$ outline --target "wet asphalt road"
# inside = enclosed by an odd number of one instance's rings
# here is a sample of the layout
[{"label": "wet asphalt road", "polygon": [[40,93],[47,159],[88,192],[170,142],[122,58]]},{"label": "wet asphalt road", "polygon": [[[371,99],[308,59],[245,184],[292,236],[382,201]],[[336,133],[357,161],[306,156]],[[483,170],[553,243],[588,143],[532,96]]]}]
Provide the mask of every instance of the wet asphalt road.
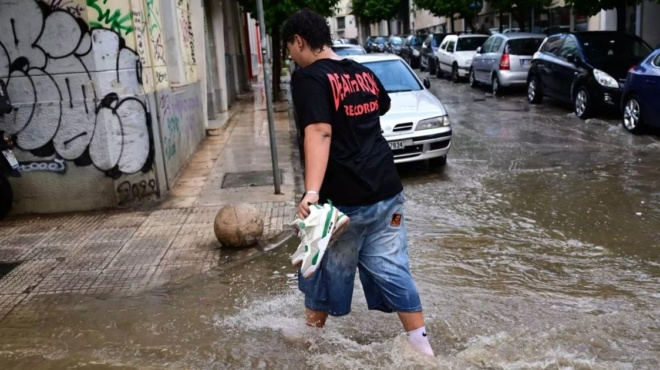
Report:
[{"label": "wet asphalt road", "polygon": [[420,358],[407,349],[395,316],[368,311],[357,281],[352,314],[345,318],[331,319],[323,333],[310,333],[304,325],[302,300],[287,256],[296,249],[295,243],[230,270],[219,270],[131,298],[103,297],[61,297],[70,304],[54,308],[30,322],[5,322],[0,329],[0,368],[125,368],[412,369],[659,369],[660,365],[660,196],[658,176],[660,141],[657,135],[633,136],[624,131],[616,119],[578,120],[566,107],[550,103],[529,107],[522,92],[495,99],[483,91],[431,77],[432,91],[447,106],[453,127],[453,142],[446,168],[432,169],[424,163],[399,166],[407,198],[405,219],[410,243],[411,268],[422,297],[430,339],[438,357],[431,359]]}]

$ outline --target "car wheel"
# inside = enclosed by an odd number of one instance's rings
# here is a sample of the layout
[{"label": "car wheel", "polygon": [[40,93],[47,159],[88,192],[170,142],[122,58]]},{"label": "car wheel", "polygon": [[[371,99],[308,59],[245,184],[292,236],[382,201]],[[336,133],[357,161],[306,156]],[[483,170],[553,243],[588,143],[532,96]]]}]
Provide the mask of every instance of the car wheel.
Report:
[{"label": "car wheel", "polygon": [[623,118],[622,123],[624,128],[629,132],[633,134],[638,134],[642,133],[644,128],[642,120],[641,112],[641,105],[639,102],[638,97],[633,95],[627,98],[624,105],[623,114]]},{"label": "car wheel", "polygon": [[469,74],[469,85],[471,88],[475,88],[478,87],[478,83],[473,69],[471,67]]},{"label": "car wheel", "polygon": [[441,167],[445,166],[447,162],[447,157],[445,154],[444,156],[432,158],[428,160],[429,164],[429,166],[434,168]]},{"label": "car wheel", "polygon": [[454,83],[458,83],[460,79],[459,73],[458,71],[458,67],[455,63],[452,67],[452,71],[451,78]]},{"label": "car wheel", "polygon": [[584,119],[590,118],[592,114],[593,108],[593,104],[589,93],[585,86],[580,86],[577,91],[574,98],[574,111],[577,117]]},{"label": "car wheel", "polygon": [[527,96],[529,103],[534,104],[540,104],[543,100],[543,94],[541,86],[539,81],[537,77],[533,76],[528,80]]},{"label": "car wheel", "polygon": [[494,75],[491,81],[491,91],[494,97],[495,96],[501,96],[502,92],[503,92],[503,88],[501,87],[499,79],[497,75]]}]

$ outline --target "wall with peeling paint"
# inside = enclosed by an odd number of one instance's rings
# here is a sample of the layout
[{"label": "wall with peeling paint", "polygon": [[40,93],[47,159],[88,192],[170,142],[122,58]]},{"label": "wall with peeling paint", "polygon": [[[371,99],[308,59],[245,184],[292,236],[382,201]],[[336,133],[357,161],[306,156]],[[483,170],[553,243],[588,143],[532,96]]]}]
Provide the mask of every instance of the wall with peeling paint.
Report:
[{"label": "wall with peeling paint", "polygon": [[[195,62],[195,54],[188,0],[0,0],[0,79],[6,82],[14,111],[0,119],[0,129],[16,136],[18,148],[16,154],[24,170],[22,179],[11,179],[16,195],[15,212],[58,212],[104,208],[161,195],[168,189],[189,157],[203,138],[204,119],[202,114],[186,113],[183,129],[195,134],[184,140],[172,140],[177,155],[169,155],[161,144],[174,137],[168,129],[158,98],[175,95],[171,89],[171,64],[181,65],[185,78],[176,82],[177,88],[185,94],[186,106],[201,107],[202,102]],[[164,4],[177,10],[178,27],[162,28]],[[180,39],[168,53],[168,37]],[[168,61],[173,55],[178,61]]]}]

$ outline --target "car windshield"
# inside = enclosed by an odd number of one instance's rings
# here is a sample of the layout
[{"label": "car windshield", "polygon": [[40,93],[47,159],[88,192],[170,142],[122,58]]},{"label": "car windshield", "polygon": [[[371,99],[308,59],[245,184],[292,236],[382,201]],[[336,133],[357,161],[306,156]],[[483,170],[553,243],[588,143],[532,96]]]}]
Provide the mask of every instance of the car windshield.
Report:
[{"label": "car windshield", "polygon": [[358,47],[333,47],[333,51],[338,55],[340,56],[355,55],[360,55],[365,54],[365,52],[362,48]]},{"label": "car windshield", "polygon": [[543,41],[543,38],[527,38],[523,39],[513,39],[508,41],[507,46],[507,53],[514,55],[521,55],[530,56],[537,52],[540,46]]},{"label": "car windshield", "polygon": [[438,47],[444,39],[445,37],[445,35],[437,34],[432,36],[432,47]]},{"label": "car windshield", "polygon": [[369,62],[363,64],[367,67],[376,75],[383,85],[388,93],[404,92],[422,90],[422,87],[414,75],[402,60],[386,60],[388,61]]},{"label": "car windshield", "polygon": [[457,44],[456,51],[475,51],[479,46],[480,48],[488,38],[487,36],[480,37],[476,36],[474,37],[469,37],[459,38]]},{"label": "car windshield", "polygon": [[391,41],[391,44],[394,45],[401,45],[403,43],[403,39],[400,37],[393,37]]},{"label": "car windshield", "polygon": [[410,46],[420,46],[423,44],[424,40],[424,38],[419,36],[413,36],[411,40]]},{"label": "car windshield", "polygon": [[384,44],[385,42],[385,38],[381,37],[378,37],[375,41],[375,43],[380,44]]},{"label": "car windshield", "polygon": [[578,34],[577,36],[581,43],[586,60],[593,63],[599,63],[613,61],[630,61],[635,64],[647,57],[652,51],[647,44],[638,38],[625,34]]}]

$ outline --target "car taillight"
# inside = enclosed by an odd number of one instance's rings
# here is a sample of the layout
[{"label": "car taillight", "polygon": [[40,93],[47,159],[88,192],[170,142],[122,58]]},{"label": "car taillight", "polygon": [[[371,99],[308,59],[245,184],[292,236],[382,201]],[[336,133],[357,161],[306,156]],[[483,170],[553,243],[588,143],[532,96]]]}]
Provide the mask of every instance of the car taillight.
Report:
[{"label": "car taillight", "polygon": [[501,58],[500,60],[499,69],[502,70],[510,70],[510,59],[509,55],[510,54],[504,53]]}]

